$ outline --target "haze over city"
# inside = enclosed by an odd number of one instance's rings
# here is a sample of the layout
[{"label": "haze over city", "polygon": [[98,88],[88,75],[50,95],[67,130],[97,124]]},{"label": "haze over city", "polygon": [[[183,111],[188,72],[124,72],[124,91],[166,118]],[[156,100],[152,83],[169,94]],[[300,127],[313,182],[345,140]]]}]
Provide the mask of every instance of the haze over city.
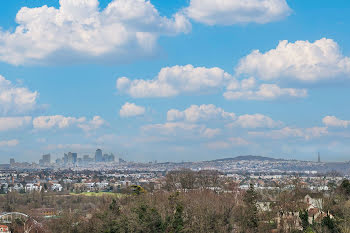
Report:
[{"label": "haze over city", "polygon": [[346,104],[349,97],[350,57],[349,36],[349,1],[342,0],[332,1],[291,1],[277,0],[253,1],[248,5],[231,0],[223,8],[218,1],[181,0],[177,1],[112,0],[51,0],[0,1],[0,163],[8,163],[11,157],[17,161],[38,162],[44,154],[51,154],[52,158],[61,158],[69,152],[93,156],[97,148],[129,161],[202,161],[244,155],[257,155],[275,158],[317,161],[317,153],[321,152],[323,161],[349,161],[349,137],[350,111]]}]

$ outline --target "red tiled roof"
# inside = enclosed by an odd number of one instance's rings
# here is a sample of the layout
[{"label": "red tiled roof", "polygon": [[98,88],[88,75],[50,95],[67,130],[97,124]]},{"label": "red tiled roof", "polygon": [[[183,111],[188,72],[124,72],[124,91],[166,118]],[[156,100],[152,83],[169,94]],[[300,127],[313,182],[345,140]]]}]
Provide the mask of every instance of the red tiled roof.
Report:
[{"label": "red tiled roof", "polygon": [[311,210],[310,208],[308,212],[309,216],[312,215],[310,216],[314,215],[319,212],[319,209],[317,208],[311,208]]},{"label": "red tiled roof", "polygon": [[6,230],[7,232],[8,230],[8,226],[4,225],[0,225],[0,230],[1,228]]}]

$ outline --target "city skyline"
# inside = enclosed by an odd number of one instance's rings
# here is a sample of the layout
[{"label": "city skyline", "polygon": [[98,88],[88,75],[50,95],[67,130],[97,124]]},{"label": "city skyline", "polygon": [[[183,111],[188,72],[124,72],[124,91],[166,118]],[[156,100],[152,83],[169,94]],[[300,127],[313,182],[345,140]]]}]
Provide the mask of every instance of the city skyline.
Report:
[{"label": "city skyline", "polygon": [[253,1],[249,7],[235,0],[227,1],[191,0],[170,1],[152,0],[59,0],[49,1],[37,0],[1,1],[0,9],[0,163],[8,163],[12,157],[17,161],[39,161],[45,153],[57,157],[69,152],[93,156],[96,149],[100,148],[130,161],[202,161],[242,155],[257,155],[278,158],[316,161],[319,151],[323,161],[349,161],[349,140],[350,110],[344,104],[349,97],[350,59],[350,29],[346,26],[350,21],[350,2],[342,0],[328,2],[271,0]]}]

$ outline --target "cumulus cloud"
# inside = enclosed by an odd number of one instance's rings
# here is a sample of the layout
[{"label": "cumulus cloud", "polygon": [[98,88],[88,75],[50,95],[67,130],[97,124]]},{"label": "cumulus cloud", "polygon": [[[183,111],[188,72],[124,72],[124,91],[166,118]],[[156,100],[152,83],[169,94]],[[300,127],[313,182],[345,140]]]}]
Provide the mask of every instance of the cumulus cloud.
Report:
[{"label": "cumulus cloud", "polygon": [[85,131],[87,131],[100,128],[106,122],[99,116],[95,116],[92,120],[88,120],[84,117],[77,118],[75,117],[67,117],[60,115],[57,115],[53,116],[40,116],[33,119],[33,125],[34,129],[46,130],[51,129],[63,129],[75,126],[76,127],[83,129]]},{"label": "cumulus cloud", "polygon": [[75,124],[85,122],[86,120],[84,117],[80,118],[71,117],[67,117],[60,115],[57,115],[53,116],[42,116],[34,118],[33,123],[33,127],[36,129],[45,129],[58,128],[60,129],[67,128]]},{"label": "cumulus cloud", "polygon": [[305,89],[291,88],[282,88],[275,84],[261,84],[258,89],[254,90],[250,90],[228,91],[223,94],[223,96],[228,100],[237,100],[241,99],[252,100],[274,100],[280,98],[302,98],[307,97],[308,93],[309,92]]},{"label": "cumulus cloud", "polygon": [[0,117],[0,131],[6,131],[14,129],[17,129],[30,125],[32,120],[32,117],[27,116],[25,117]]},{"label": "cumulus cloud", "polygon": [[348,77],[350,73],[350,58],[343,55],[337,43],[331,39],[323,38],[314,42],[304,41],[296,41],[295,43],[291,43],[285,40],[280,42],[276,48],[266,52],[267,53],[262,53],[258,50],[256,50],[242,59],[236,69],[237,75],[253,75],[264,80],[268,80],[291,79],[304,82],[314,82],[322,80],[331,80],[339,77],[343,75]]},{"label": "cumulus cloud", "polygon": [[262,114],[257,114],[251,115],[245,114],[247,115],[243,115],[239,116],[237,120],[229,125],[229,126],[233,127],[252,128],[273,128],[280,127],[283,123],[279,121],[275,121],[269,117]]},{"label": "cumulus cloud", "polygon": [[[39,95],[37,91],[33,92],[27,88],[23,87],[19,87],[15,85],[10,81],[6,79],[0,75],[0,111],[4,114],[17,114],[27,112],[35,109],[37,105],[37,100]],[[1,47],[1,42],[0,45]]]},{"label": "cumulus cloud", "polygon": [[131,117],[143,115],[145,112],[145,108],[141,106],[137,106],[136,104],[127,102],[127,103],[124,104],[120,110],[119,114],[120,114],[121,117]]},{"label": "cumulus cloud", "polygon": [[182,94],[212,94],[225,88],[226,88],[226,92],[223,94],[226,99],[233,100],[241,99],[256,100],[273,100],[282,97],[302,98],[307,96],[307,89],[286,88],[282,88],[275,84],[261,84],[259,87],[257,81],[254,77],[238,80],[234,77],[222,69],[216,67],[212,68],[200,67],[195,67],[192,65],[187,65],[185,66],[175,66],[162,68],[156,78],[149,80],[140,79],[132,80],[126,77],[118,78],[116,86],[119,92],[127,94],[135,98],[162,98],[176,96]]},{"label": "cumulus cloud", "polygon": [[346,128],[350,125],[350,121],[348,120],[343,120],[336,118],[338,117],[332,116],[328,116],[324,117],[322,121],[323,121],[323,122],[326,126],[335,127],[339,127]]},{"label": "cumulus cloud", "polygon": [[204,137],[208,138],[212,138],[220,134],[221,133],[221,129],[216,128],[216,129],[207,128],[205,129],[203,130],[205,131],[201,131],[201,135]]},{"label": "cumulus cloud", "polygon": [[212,68],[200,67],[194,67],[190,64],[185,66],[175,66],[162,68],[157,77],[151,80],[138,79],[134,80],[130,80],[129,78],[123,77],[117,79],[117,88],[120,92],[125,93],[135,98],[168,97],[176,96],[180,94],[191,94],[196,93],[211,92],[214,90],[219,90],[232,81],[233,77],[222,69],[216,67]]},{"label": "cumulus cloud", "polygon": [[59,0],[59,9],[52,7],[44,6],[36,8],[22,7],[16,15],[17,26],[14,32],[6,31],[0,31],[0,60],[8,63],[17,65],[57,61],[57,59],[73,61],[98,60],[110,60],[114,62],[124,62],[153,54],[157,45],[157,38],[163,35],[170,36],[182,33],[188,33],[191,29],[191,25],[185,16],[181,13],[177,13],[170,18],[162,17],[150,1],[142,0],[114,0],[104,9],[100,10],[98,0]]},{"label": "cumulus cloud", "polygon": [[250,23],[252,22],[262,24],[283,19],[291,13],[291,10],[285,0],[190,0],[190,6],[184,10],[190,18],[199,22],[210,25],[231,25],[241,23]]},{"label": "cumulus cloud", "polygon": [[275,139],[294,138],[303,138],[307,140],[324,136],[329,134],[327,127],[322,127],[302,128],[289,127],[285,127],[281,129],[264,132],[249,132],[250,135],[255,136],[267,137]]},{"label": "cumulus cloud", "polygon": [[219,134],[221,130],[217,129],[210,129],[203,125],[187,123],[183,122],[166,122],[168,123],[160,124],[156,124],[146,125],[142,127],[142,131],[146,133],[147,134],[152,134],[168,136],[179,136],[177,135],[186,136],[184,135],[191,136],[202,137],[207,138],[211,138]]},{"label": "cumulus cloud", "polygon": [[192,105],[188,108],[182,111],[176,109],[172,109],[167,112],[167,121],[172,122],[190,122],[188,123],[206,122],[216,120],[223,122],[228,121],[227,126],[231,127],[254,128],[276,128],[281,126],[284,124],[280,121],[275,121],[269,117],[262,114],[257,114],[249,115],[249,114],[238,116],[232,112],[227,112],[223,109],[211,104],[207,105]]},{"label": "cumulus cloud", "polygon": [[167,112],[167,120],[170,121],[182,121],[182,120],[190,122],[195,122],[203,120],[203,121],[219,119],[223,119],[232,120],[236,118],[235,114],[234,113],[226,112],[221,108],[217,107],[212,104],[208,104],[210,105],[193,105],[183,111],[180,111],[176,109],[172,109]]},{"label": "cumulus cloud", "polygon": [[18,145],[19,143],[20,142],[16,139],[14,139],[12,140],[4,141],[0,141],[0,147],[14,147]]},{"label": "cumulus cloud", "polygon": [[106,125],[106,122],[102,117],[98,116],[94,116],[93,119],[89,120],[90,121],[85,121],[81,123],[78,124],[78,127],[82,129],[87,132],[89,131],[98,129],[104,125]]}]

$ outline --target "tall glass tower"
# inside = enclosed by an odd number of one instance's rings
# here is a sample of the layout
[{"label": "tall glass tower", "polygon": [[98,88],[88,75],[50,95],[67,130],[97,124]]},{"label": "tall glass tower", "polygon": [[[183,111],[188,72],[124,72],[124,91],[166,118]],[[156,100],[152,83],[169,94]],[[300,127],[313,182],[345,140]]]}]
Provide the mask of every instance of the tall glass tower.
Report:
[{"label": "tall glass tower", "polygon": [[103,160],[102,150],[101,149],[97,149],[95,153],[95,162],[102,162]]}]

